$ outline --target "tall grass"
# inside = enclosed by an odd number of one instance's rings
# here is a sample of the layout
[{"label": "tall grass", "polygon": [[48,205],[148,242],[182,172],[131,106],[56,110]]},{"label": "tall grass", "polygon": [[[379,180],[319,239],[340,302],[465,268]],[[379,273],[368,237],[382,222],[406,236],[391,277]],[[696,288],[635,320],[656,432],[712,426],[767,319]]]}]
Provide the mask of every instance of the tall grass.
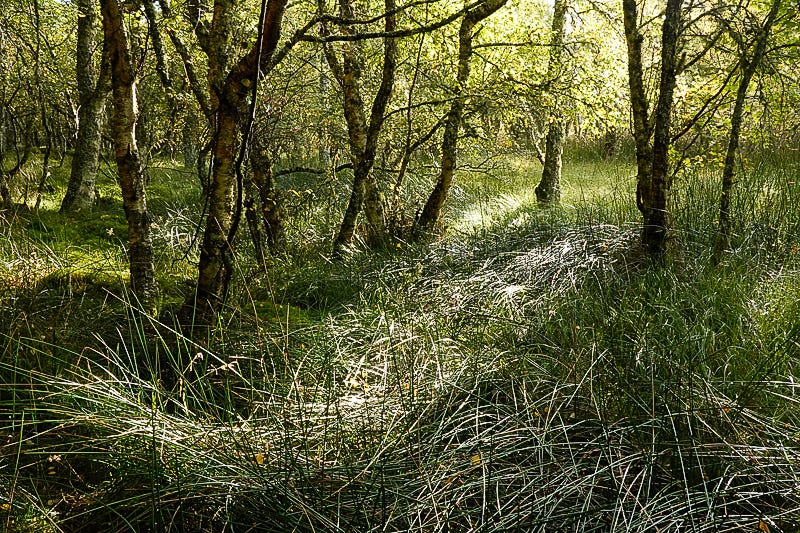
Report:
[{"label": "tall grass", "polygon": [[[651,264],[640,253],[625,168],[586,162],[568,171],[563,209],[537,210],[521,172],[498,169],[495,178],[463,183],[450,212],[448,237],[435,242],[351,255],[343,264],[317,260],[314,246],[298,240],[302,255],[281,257],[259,278],[247,263],[222,327],[206,339],[188,339],[172,326],[132,313],[123,299],[105,303],[124,319],[113,328],[95,328],[95,340],[70,347],[15,330],[3,341],[1,380],[0,517],[11,531],[657,531],[800,531],[797,360],[800,355],[800,283],[793,225],[798,190],[773,170],[754,171],[736,204],[743,216],[734,248],[721,268],[710,267],[707,252],[714,230],[714,176],[688,176],[678,181],[674,253],[667,267]],[[37,298],[19,289],[38,313]]]}]

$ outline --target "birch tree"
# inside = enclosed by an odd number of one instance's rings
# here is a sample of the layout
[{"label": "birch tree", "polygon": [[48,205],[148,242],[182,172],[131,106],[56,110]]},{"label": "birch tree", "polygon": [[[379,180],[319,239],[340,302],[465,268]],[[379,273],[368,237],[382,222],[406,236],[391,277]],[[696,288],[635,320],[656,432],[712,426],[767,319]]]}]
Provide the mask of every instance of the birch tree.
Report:
[{"label": "birch tree", "polygon": [[96,180],[98,172],[101,143],[101,129],[106,99],[111,89],[111,74],[107,58],[104,53],[98,70],[96,56],[98,20],[95,0],[75,0],[78,13],[76,51],[76,77],[79,103],[78,114],[78,130],[67,190],[61,204],[61,212],[90,208],[94,204],[96,193]]},{"label": "birch tree", "polygon": [[[229,67],[228,58],[234,21],[231,2],[224,0],[215,0],[211,25],[204,24],[197,13],[195,30],[200,44],[208,59],[209,105],[215,131],[212,148],[214,159],[208,197],[208,210],[200,253],[196,292],[187,299],[183,311],[184,319],[207,322],[215,317],[226,297],[234,268],[234,242],[242,214],[244,181],[241,172],[241,152],[247,133],[239,137],[248,118],[253,116],[254,109],[246,104],[254,102],[258,78],[265,73],[279,42],[282,20],[288,0],[263,0],[257,39],[249,51]],[[190,8],[200,9],[194,2]]]},{"label": "birch tree", "polygon": [[[352,243],[357,218],[363,207],[368,226],[368,240],[376,242],[385,230],[385,223],[380,192],[372,174],[379,138],[387,107],[392,94],[397,60],[397,40],[390,35],[396,28],[395,0],[385,0],[385,6],[383,46],[384,50],[380,85],[372,103],[369,118],[366,113],[359,77],[364,67],[360,40],[343,43],[341,57],[334,52],[332,45],[327,43],[323,45],[325,56],[333,74],[343,93],[343,108],[347,129],[354,175],[350,199],[334,243],[334,254],[340,254],[344,248]],[[342,34],[352,33],[352,29],[345,23],[355,18],[351,0],[339,0],[340,16],[343,21]]]},{"label": "birch tree", "polygon": [[745,103],[750,83],[758,68],[767,52],[767,44],[782,3],[781,0],[772,0],[769,11],[764,20],[754,31],[751,38],[732,31],[732,36],[738,46],[740,55],[737,67],[741,72],[731,118],[731,126],[726,149],[723,169],[718,224],[718,232],[715,240],[712,259],[714,263],[718,263],[722,258],[723,253],[730,247],[732,220],[730,209],[730,201],[733,190],[735,169]]},{"label": "birch tree", "polygon": [[563,76],[564,62],[564,45],[567,14],[570,4],[569,0],[555,0],[553,10],[547,77],[547,84],[551,88],[550,94],[553,105],[548,121],[548,128],[545,143],[543,169],[540,181],[535,191],[538,202],[544,205],[558,204],[560,200],[560,186],[562,166],[562,159],[565,124],[561,107],[563,99],[560,93],[563,85],[560,81]]},{"label": "birch tree", "polygon": [[118,178],[123,198],[123,205],[128,226],[128,253],[131,287],[140,304],[149,312],[156,295],[152,243],[150,233],[150,219],[147,207],[144,170],[140,160],[136,139],[137,103],[136,89],[137,83],[136,67],[131,56],[128,32],[117,0],[101,0],[104,42],[104,53],[109,59],[114,110],[111,122],[111,129],[118,172]]},{"label": "birch tree", "polygon": [[469,80],[475,27],[481,22],[506,4],[507,0],[487,0],[465,13],[459,29],[458,63],[456,78],[455,93],[446,120],[441,149],[441,168],[434,187],[427,200],[415,225],[417,230],[429,231],[433,229],[441,216],[441,210],[447,198],[457,164],[457,146],[464,108],[468,95],[467,87]]},{"label": "birch tree", "polygon": [[629,84],[636,151],[637,171],[636,204],[643,217],[642,246],[653,259],[662,260],[666,253],[670,214],[668,206],[668,196],[671,184],[669,169],[669,148],[671,144],[670,125],[678,63],[678,48],[682,25],[682,0],[667,0],[661,34],[661,59],[657,98],[652,118],[650,114],[647,92],[645,88],[642,52],[643,35],[639,20],[639,6],[635,0],[623,0],[624,27],[627,46]]}]

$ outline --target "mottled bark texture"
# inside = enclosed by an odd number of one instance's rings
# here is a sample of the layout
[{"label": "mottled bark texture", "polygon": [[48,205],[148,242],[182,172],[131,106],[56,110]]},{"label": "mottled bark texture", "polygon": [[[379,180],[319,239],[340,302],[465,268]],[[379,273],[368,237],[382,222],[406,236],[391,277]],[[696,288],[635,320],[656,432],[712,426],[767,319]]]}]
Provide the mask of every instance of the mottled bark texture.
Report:
[{"label": "mottled bark texture", "polygon": [[441,149],[442,156],[440,172],[435,186],[429,197],[416,223],[416,229],[424,231],[430,231],[434,228],[440,217],[442,207],[445,203],[454,174],[457,161],[457,142],[464,108],[467,97],[467,88],[470,72],[470,65],[473,49],[473,31],[476,25],[506,4],[507,0],[487,0],[465,14],[459,29],[459,48],[455,95],[446,119]]},{"label": "mottled bark texture", "polygon": [[96,180],[98,172],[101,143],[101,127],[106,99],[111,88],[111,73],[105,53],[101,62],[99,76],[96,72],[94,54],[98,22],[94,0],[76,0],[79,15],[77,29],[76,76],[79,104],[77,137],[66,194],[61,203],[61,211],[66,212],[89,208],[94,204],[96,195]]},{"label": "mottled bark texture", "polygon": [[550,46],[548,62],[548,80],[553,106],[550,114],[546,138],[543,169],[540,181],[535,190],[537,201],[542,205],[554,205],[560,203],[560,188],[562,165],[563,144],[565,128],[563,113],[561,107],[562,103],[559,96],[564,84],[562,80],[564,67],[564,44],[566,29],[566,17],[569,6],[569,0],[555,0],[551,28]]},{"label": "mottled bark texture", "polygon": [[[360,40],[344,43],[341,62],[329,44],[324,47],[325,57],[343,93],[343,105],[354,172],[352,191],[340,228],[334,243],[334,254],[338,255],[352,243],[358,216],[363,209],[367,223],[367,240],[370,245],[380,241],[385,233],[386,225],[384,217],[382,195],[372,173],[379,137],[385,117],[385,112],[392,95],[396,66],[397,45],[396,39],[388,36],[383,39],[384,50],[381,82],[373,102],[368,121],[361,93],[360,76],[363,65]],[[396,30],[395,0],[385,0],[385,32],[390,33]],[[339,0],[340,16],[344,21],[353,19],[353,10],[350,0]],[[342,26],[342,33],[353,32],[346,24]]]},{"label": "mottled bark texture", "polygon": [[287,0],[267,0],[259,38],[251,50],[245,55],[224,76],[223,69],[226,63],[232,23],[229,0],[216,0],[210,35],[203,45],[209,59],[209,76],[216,129],[213,145],[214,162],[209,190],[208,213],[200,254],[197,292],[184,305],[183,318],[205,323],[213,320],[226,296],[233,270],[233,243],[238,223],[238,200],[243,192],[236,174],[235,162],[240,144],[239,134],[244,119],[247,115],[244,109],[250,88],[257,82],[257,76],[265,70],[278,44],[283,16]]},{"label": "mottled bark texture", "polygon": [[[730,248],[732,220],[730,212],[730,201],[734,183],[735,160],[739,145],[740,133],[746,99],[750,83],[758,67],[766,53],[768,40],[781,5],[781,0],[773,0],[766,18],[756,33],[751,42],[740,41],[740,59],[738,67],[742,70],[731,119],[731,126],[723,169],[719,217],[718,233],[713,247],[712,262],[717,265],[722,259],[724,252]],[[753,47],[752,53],[747,49]]]},{"label": "mottled bark texture", "polygon": [[123,205],[128,226],[128,256],[130,264],[131,288],[140,305],[147,311],[152,311],[156,293],[150,223],[146,200],[144,171],[140,162],[135,133],[137,114],[136,87],[136,66],[132,63],[127,32],[124,25],[117,0],[101,0],[104,36],[104,51],[109,59],[112,76],[112,89],[114,110],[111,122],[111,129],[118,172],[118,178],[123,198]]},{"label": "mottled bark texture", "polygon": [[564,120],[560,117],[552,117],[552,121],[549,125],[545,143],[544,161],[541,179],[535,190],[538,203],[543,206],[552,206],[560,203],[563,144],[564,138]]},{"label": "mottled bark texture", "polygon": [[284,240],[284,227],[282,217],[282,209],[279,192],[275,185],[272,170],[272,160],[260,153],[251,155],[251,164],[253,175],[253,180],[258,196],[261,212],[261,220],[263,224],[267,243],[271,250],[277,249]]},{"label": "mottled bark texture", "polygon": [[649,180],[651,163],[649,106],[644,84],[644,72],[642,60],[642,49],[643,37],[639,30],[638,23],[638,11],[636,0],[623,0],[624,27],[627,46],[628,76],[637,167],[637,208],[644,213],[644,208],[641,202],[639,191],[641,185]]},{"label": "mottled bark texture", "polygon": [[670,218],[668,207],[668,197],[671,184],[670,180],[668,155],[671,142],[670,127],[673,98],[677,72],[678,41],[681,30],[681,0],[667,0],[661,38],[661,60],[658,96],[652,120],[649,116],[648,103],[643,81],[642,38],[638,24],[638,8],[635,0],[623,0],[624,27],[628,51],[628,66],[637,163],[637,178],[636,201],[643,218],[642,244],[645,251],[654,259],[660,261],[665,258]]}]

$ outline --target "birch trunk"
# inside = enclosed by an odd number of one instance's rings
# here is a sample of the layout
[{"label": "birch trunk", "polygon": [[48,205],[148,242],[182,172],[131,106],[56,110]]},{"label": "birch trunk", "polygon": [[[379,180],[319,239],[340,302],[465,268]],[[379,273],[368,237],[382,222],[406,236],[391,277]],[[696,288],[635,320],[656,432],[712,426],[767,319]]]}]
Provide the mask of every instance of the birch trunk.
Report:
[{"label": "birch trunk", "polygon": [[642,244],[645,251],[655,260],[662,261],[666,255],[670,216],[668,206],[668,199],[670,187],[669,160],[671,114],[677,73],[678,42],[681,30],[681,0],[667,0],[661,39],[661,61],[658,97],[652,120],[649,116],[648,103],[643,82],[642,47],[643,38],[638,28],[638,7],[635,0],[623,0],[623,9],[625,34],[628,51],[628,68],[637,162],[636,204],[643,217]]},{"label": "birch trunk", "polygon": [[553,106],[550,117],[546,139],[543,169],[540,181],[535,190],[537,201],[543,205],[554,205],[560,203],[560,186],[562,167],[562,160],[564,133],[564,120],[559,96],[560,89],[563,84],[560,80],[564,70],[563,52],[566,29],[566,17],[569,6],[568,0],[556,0],[554,5],[548,65],[548,83],[557,90],[552,90]]},{"label": "birch trunk", "polygon": [[[214,161],[209,189],[209,207],[201,249],[196,293],[185,302],[181,317],[186,321],[209,323],[215,318],[226,297],[234,267],[233,248],[242,208],[243,184],[237,179],[235,161],[241,145],[239,135],[246,115],[242,109],[249,92],[269,63],[278,43],[282,20],[287,0],[267,0],[259,38],[251,50],[245,55],[224,76],[223,71],[231,29],[231,15],[220,12],[230,7],[225,0],[217,0],[212,28],[217,28],[204,48],[209,56],[209,79],[212,90],[211,109],[217,110],[215,116],[216,132],[213,144]],[[219,86],[219,80],[225,81]]]},{"label": "birch trunk", "polygon": [[76,74],[79,101],[77,138],[67,190],[61,204],[61,212],[75,211],[93,207],[96,195],[96,181],[99,165],[99,156],[101,148],[101,126],[106,99],[111,88],[111,74],[105,56],[102,60],[99,75],[95,71],[93,52],[96,44],[97,16],[95,12],[94,0],[76,0],[79,14],[77,31]]},{"label": "birch trunk", "polygon": [[[363,209],[367,223],[367,239],[369,244],[375,244],[383,237],[386,228],[381,191],[372,174],[378,141],[385,117],[385,112],[393,91],[397,50],[396,39],[388,36],[383,39],[384,50],[381,82],[372,105],[368,122],[361,92],[359,77],[363,67],[359,41],[345,44],[341,64],[330,46],[323,47],[326,59],[343,92],[343,105],[354,172],[353,184],[347,208],[334,243],[334,254],[339,255],[353,240],[358,216]],[[388,34],[396,29],[395,0],[385,0],[385,30]],[[353,19],[353,10],[349,0],[340,0],[340,15],[343,20]]]},{"label": "birch trunk", "polygon": [[104,51],[108,54],[111,69],[114,110],[111,122],[111,127],[120,188],[122,192],[124,209],[128,226],[128,252],[131,288],[140,305],[151,313],[156,293],[149,214],[147,208],[144,172],[140,161],[136,140],[136,128],[137,112],[135,67],[131,59],[127,31],[124,25],[117,0],[101,0],[104,35]]},{"label": "birch trunk", "polygon": [[454,174],[457,161],[457,142],[464,108],[467,97],[467,86],[470,74],[470,65],[472,54],[473,31],[476,25],[506,4],[506,0],[488,0],[466,13],[462,21],[459,32],[459,47],[456,83],[456,95],[447,116],[441,149],[442,155],[440,172],[435,186],[428,199],[416,224],[417,229],[430,231],[434,228],[440,217],[442,207],[445,203]]},{"label": "birch trunk", "polygon": [[661,61],[661,68],[658,100],[655,109],[651,174],[649,186],[644,197],[646,209],[642,239],[643,246],[650,256],[656,259],[662,259],[666,252],[670,216],[668,208],[668,194],[671,186],[669,172],[669,148],[671,144],[670,128],[674,89],[676,82],[677,54],[678,38],[680,31],[681,0],[668,0],[662,32]]},{"label": "birch trunk", "polygon": [[720,203],[718,233],[713,247],[712,262],[717,265],[722,259],[724,252],[730,248],[732,221],[730,210],[730,201],[733,190],[735,167],[735,160],[739,145],[741,127],[746,97],[750,83],[758,67],[766,53],[767,43],[774,23],[781,5],[781,0],[773,0],[770,10],[763,24],[755,37],[755,44],[751,59],[747,57],[747,50],[741,50],[742,56],[740,62],[742,73],[731,118],[731,125],[723,170]]}]

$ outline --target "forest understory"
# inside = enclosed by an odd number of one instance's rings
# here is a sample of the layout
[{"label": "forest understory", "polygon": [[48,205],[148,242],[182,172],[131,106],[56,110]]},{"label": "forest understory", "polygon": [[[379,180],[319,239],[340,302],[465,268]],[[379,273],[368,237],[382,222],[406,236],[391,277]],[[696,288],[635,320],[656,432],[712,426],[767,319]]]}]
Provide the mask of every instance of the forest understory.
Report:
[{"label": "forest understory", "polygon": [[[641,222],[633,200],[635,169],[628,158],[566,152],[560,207],[541,208],[533,191],[541,167],[520,155],[496,157],[492,166],[458,173],[438,236],[413,243],[399,237],[372,251],[358,242],[337,260],[328,249],[353,175],[347,171],[327,181],[297,173],[283,178],[287,242],[260,265],[243,235],[228,298],[213,326],[187,331],[176,318],[193,285],[202,199],[193,173],[167,161],[151,160],[148,186],[159,297],[155,316],[129,300],[125,221],[112,168],[101,172],[98,206],[73,213],[58,213],[70,166],[53,167],[53,186],[37,209],[19,204],[4,216],[0,252],[0,521],[6,531],[310,531],[772,531],[800,531],[800,397],[798,393],[800,342],[800,188],[795,180],[800,161],[771,153],[751,157],[732,204],[743,215],[722,262],[712,262],[720,178],[718,168],[695,168],[676,174],[670,252],[665,262],[654,261],[641,247]],[[427,180],[416,176],[408,186],[425,189]]]}]

